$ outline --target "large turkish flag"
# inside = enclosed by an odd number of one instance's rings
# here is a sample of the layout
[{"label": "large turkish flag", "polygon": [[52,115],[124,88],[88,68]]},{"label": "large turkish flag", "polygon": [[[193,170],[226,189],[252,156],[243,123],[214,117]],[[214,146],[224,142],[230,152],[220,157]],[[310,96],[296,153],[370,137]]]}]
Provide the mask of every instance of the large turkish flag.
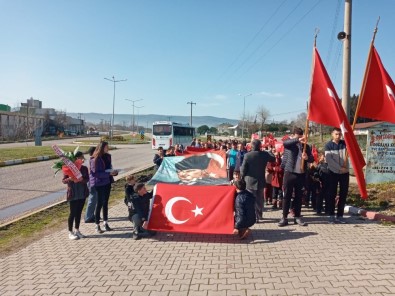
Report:
[{"label": "large turkish flag", "polygon": [[380,58],[374,46],[372,46],[369,56],[369,62],[366,71],[366,80],[363,93],[363,97],[360,98],[360,108],[358,114],[359,117],[363,117],[375,119],[393,123],[395,123],[395,85],[382,63]]},{"label": "large turkish flag", "polygon": [[234,227],[234,208],[235,188],[232,186],[192,186],[165,184],[160,183],[155,186],[151,210],[148,221],[148,229],[157,231],[172,232],[206,233],[213,234],[232,234]]},{"label": "large turkish flag", "polygon": [[309,120],[322,124],[340,128],[346,143],[347,150],[352,164],[362,198],[367,198],[366,184],[363,172],[363,168],[366,164],[355,136],[346,116],[340,100],[319,55],[318,50],[314,47],[314,58],[313,73],[308,116]]}]

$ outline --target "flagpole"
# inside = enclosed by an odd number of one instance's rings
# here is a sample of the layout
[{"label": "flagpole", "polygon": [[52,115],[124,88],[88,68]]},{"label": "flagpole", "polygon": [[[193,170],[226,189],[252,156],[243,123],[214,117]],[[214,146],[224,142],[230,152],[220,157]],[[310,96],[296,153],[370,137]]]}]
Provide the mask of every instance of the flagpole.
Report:
[{"label": "flagpole", "polygon": [[[363,81],[361,88],[361,89],[357,104],[356,109],[353,120],[352,128],[352,132],[354,131],[360,109],[361,103],[362,105],[362,100],[365,90],[367,78],[367,74],[370,68],[372,53],[375,39],[377,31],[378,31],[378,25],[380,20],[380,16],[377,21],[376,26],[374,30],[372,40],[371,39],[370,47],[367,60],[366,65]],[[348,158],[348,152],[346,149],[345,153],[345,157],[343,166],[344,168],[347,166]]]},{"label": "flagpole", "polygon": [[[311,75],[311,79],[310,96],[309,101],[307,104],[307,114],[305,128],[305,138],[306,136],[305,142],[303,146],[303,153],[305,153],[307,148],[308,137],[309,129],[309,113],[310,115],[309,103],[311,99],[311,93],[312,87],[313,75],[315,63],[315,57],[316,41],[319,31],[319,29],[317,28],[315,29],[314,40],[313,49],[312,62]],[[301,172],[304,172],[304,163],[305,161],[302,156],[301,164],[301,168],[300,166]]]}]

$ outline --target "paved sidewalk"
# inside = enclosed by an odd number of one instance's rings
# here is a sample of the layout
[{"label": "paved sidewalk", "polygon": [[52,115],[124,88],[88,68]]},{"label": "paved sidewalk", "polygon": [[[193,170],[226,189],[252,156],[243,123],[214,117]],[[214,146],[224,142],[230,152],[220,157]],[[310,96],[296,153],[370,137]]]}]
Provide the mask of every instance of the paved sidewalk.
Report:
[{"label": "paved sidewalk", "polygon": [[93,234],[93,224],[81,224],[81,231],[90,237],[76,241],[69,241],[66,229],[45,237],[15,254],[0,260],[0,295],[151,295],[155,296],[168,295],[339,295],[395,295],[395,228],[382,226],[358,217],[347,218],[348,225],[329,225],[324,217],[314,216],[304,210],[309,227],[291,226],[279,229],[276,225],[280,212],[265,212],[265,223],[254,225],[252,237],[242,242],[230,236],[220,235],[169,234],[161,233],[151,239],[131,240],[130,223],[126,218],[127,210],[122,203],[110,209],[111,225],[114,231],[100,235]]}]

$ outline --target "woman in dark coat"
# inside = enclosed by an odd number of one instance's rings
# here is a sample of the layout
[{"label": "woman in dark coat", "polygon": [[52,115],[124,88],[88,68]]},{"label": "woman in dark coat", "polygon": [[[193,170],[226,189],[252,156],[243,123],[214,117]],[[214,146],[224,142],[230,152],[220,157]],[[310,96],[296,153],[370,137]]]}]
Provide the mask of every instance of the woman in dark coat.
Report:
[{"label": "woman in dark coat", "polygon": [[[89,176],[88,169],[82,164],[84,160],[83,153],[79,151],[75,155],[80,166],[79,170],[80,170],[82,176],[82,180],[76,180],[72,174],[64,174],[62,181],[62,183],[67,184],[67,201],[69,201],[70,209],[70,213],[68,219],[69,239],[74,240],[85,237],[80,231],[79,229],[81,217],[82,212],[85,201],[89,194],[89,192],[87,184],[89,180]],[[73,233],[73,224],[74,223],[75,230]]]}]

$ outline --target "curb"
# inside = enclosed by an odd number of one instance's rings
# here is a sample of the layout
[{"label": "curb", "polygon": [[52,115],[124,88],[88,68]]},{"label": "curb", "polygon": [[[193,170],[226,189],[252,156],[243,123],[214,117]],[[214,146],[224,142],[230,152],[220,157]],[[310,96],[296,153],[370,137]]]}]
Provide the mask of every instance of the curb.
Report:
[{"label": "curb", "polygon": [[[59,205],[67,203],[67,202],[68,201],[64,200],[55,203],[34,211],[21,216],[17,218],[0,225],[0,228],[2,228],[33,215],[51,208]],[[117,181],[125,177],[130,174],[134,174],[151,168],[155,166],[150,164],[145,166],[134,169],[114,177],[114,180]]]},{"label": "curb", "polygon": [[386,221],[390,222],[395,223],[395,216],[391,216],[378,213],[377,212],[369,211],[359,208],[352,206],[347,206],[346,204],[345,209],[345,213],[349,213],[362,216],[370,220],[381,221]]},{"label": "curb", "polygon": [[55,159],[59,158],[59,157],[55,155],[51,155],[49,156],[40,156],[29,158],[17,159],[5,161],[0,161],[0,167],[8,166],[13,165],[28,163],[42,161],[50,160],[51,159]]}]

